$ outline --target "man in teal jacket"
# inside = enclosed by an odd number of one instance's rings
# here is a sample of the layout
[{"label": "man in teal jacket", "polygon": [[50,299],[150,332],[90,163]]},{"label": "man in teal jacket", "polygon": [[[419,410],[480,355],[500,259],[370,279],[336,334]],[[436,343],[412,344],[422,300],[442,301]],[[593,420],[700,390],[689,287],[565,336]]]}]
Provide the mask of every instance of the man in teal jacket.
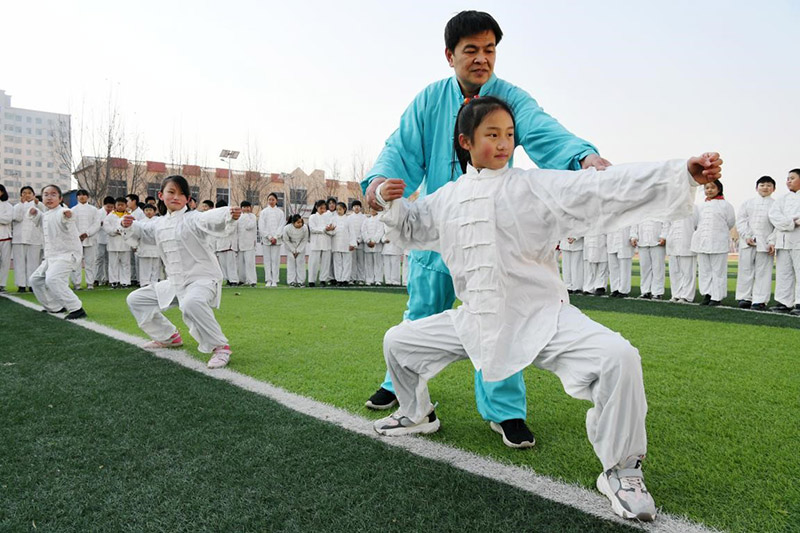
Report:
[{"label": "man in teal jacket", "polygon": [[[605,168],[611,164],[599,156],[593,145],[575,136],[542,110],[534,99],[524,91],[496,77],[493,72],[497,45],[502,37],[502,30],[490,14],[474,11],[464,11],[451,18],[445,29],[446,57],[456,76],[432,83],[417,95],[401,117],[400,126],[388,139],[374,166],[362,182],[370,207],[381,210],[375,201],[375,190],[386,178],[400,178],[406,182],[406,194],[410,195],[419,188],[421,195],[429,194],[461,175],[453,148],[453,138],[456,116],[465,99],[489,95],[503,99],[512,107],[516,122],[515,144],[522,145],[529,157],[541,168],[558,169]],[[478,411],[503,438],[504,444],[517,448],[534,446],[534,437],[525,424],[526,412],[525,384],[521,372],[501,382],[486,382],[476,371],[475,392]],[[440,254],[433,252],[411,251],[408,284],[409,301],[403,318],[414,321],[452,308],[455,298],[452,280]],[[367,401],[366,406],[373,409],[389,409],[397,403],[388,371],[380,389]]]}]

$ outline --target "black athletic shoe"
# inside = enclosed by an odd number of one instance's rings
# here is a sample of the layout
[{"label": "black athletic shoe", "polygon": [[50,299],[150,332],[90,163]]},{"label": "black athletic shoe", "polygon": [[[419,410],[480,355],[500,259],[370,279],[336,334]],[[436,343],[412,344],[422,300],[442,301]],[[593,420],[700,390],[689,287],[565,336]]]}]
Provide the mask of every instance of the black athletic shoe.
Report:
[{"label": "black athletic shoe", "polygon": [[720,306],[722,302],[714,300],[710,300],[707,305],[710,307],[715,306]]},{"label": "black athletic shoe", "polygon": [[737,303],[738,307],[742,309],[750,309],[752,306],[752,302],[747,300],[739,300]]},{"label": "black athletic shoe", "polygon": [[711,296],[707,294],[703,296],[703,300],[698,304],[700,305],[709,305],[709,304],[711,301]]},{"label": "black athletic shoe", "polygon": [[650,299],[652,298],[652,294],[648,292],[648,293],[641,294],[639,297],[641,299]]},{"label": "black athletic shoe", "polygon": [[800,316],[800,305],[795,305],[794,309],[792,311],[791,310],[789,314],[795,316]]},{"label": "black athletic shoe", "polygon": [[606,289],[602,287],[596,289],[593,294],[596,296],[602,296],[605,294],[606,290]]},{"label": "black athletic shoe", "polygon": [[654,300],[662,300],[662,295],[652,295],[651,299],[652,298]]},{"label": "black athletic shoe", "polygon": [[49,311],[46,309],[42,309],[41,312],[45,313],[56,314],[68,312],[66,308],[61,308],[60,310],[53,312]]},{"label": "black athletic shoe", "polygon": [[610,294],[610,297],[615,298],[619,297],[620,293],[619,291],[615,290]]},{"label": "black athletic shoe", "polygon": [[629,295],[629,293],[619,293],[618,296],[618,298],[627,298]]},{"label": "black athletic shoe", "polygon": [[750,306],[751,311],[752,310],[759,311],[767,311],[766,304],[762,303],[755,303]]},{"label": "black athletic shoe", "polygon": [[18,287],[17,293],[23,293],[27,292],[27,287]]},{"label": "black athletic shoe", "polygon": [[309,284],[308,282],[308,287],[309,287],[313,288],[317,286],[316,285],[314,282],[310,282]]},{"label": "black athletic shoe", "polygon": [[375,410],[384,410],[389,409],[398,404],[398,402],[395,394],[388,390],[381,387],[371,396],[365,404],[366,407]]},{"label": "black athletic shoe", "polygon": [[68,313],[65,317],[66,320],[73,320],[83,318],[85,318],[87,315],[83,308],[78,309],[78,310]]},{"label": "black athletic shoe", "polygon": [[534,446],[535,442],[535,438],[533,434],[529,429],[523,419],[510,419],[500,423],[490,422],[491,429],[502,435],[502,440],[506,446],[514,448],[528,448]]},{"label": "black athletic shoe", "polygon": [[778,305],[772,307],[771,306],[769,310],[773,312],[782,313],[789,313],[792,309],[782,304],[778,304]]}]

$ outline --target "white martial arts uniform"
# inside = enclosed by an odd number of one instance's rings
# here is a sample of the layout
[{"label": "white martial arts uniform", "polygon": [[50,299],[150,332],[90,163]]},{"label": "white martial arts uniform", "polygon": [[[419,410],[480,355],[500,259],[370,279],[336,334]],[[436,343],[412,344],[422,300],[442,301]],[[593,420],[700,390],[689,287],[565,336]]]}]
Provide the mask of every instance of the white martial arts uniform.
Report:
[{"label": "white martial arts uniform", "polygon": [[[139,283],[141,287],[144,287],[158,283],[161,273],[162,265],[157,246],[153,243],[140,240],[133,235],[135,234],[127,230],[124,234],[125,240],[132,248],[136,250],[135,254],[137,257],[139,268]],[[145,217],[144,221],[151,220]]]},{"label": "white martial arts uniform", "polygon": [[626,296],[630,293],[631,287],[631,281],[632,259],[634,250],[630,240],[631,227],[624,227],[614,232],[607,234],[607,244],[608,262],[610,286],[612,293],[616,292]]},{"label": "white martial arts uniform", "polygon": [[775,242],[776,252],[776,277],[775,300],[786,307],[800,306],[800,194],[791,191],[776,200],[769,211],[769,218],[776,230]]},{"label": "white martial arts uniform", "polygon": [[283,230],[282,239],[287,251],[287,283],[291,285],[296,283],[302,285],[305,281],[305,264],[306,248],[309,237],[308,229],[305,224],[300,228],[296,228],[293,224],[287,224]]},{"label": "white martial arts uniform", "polygon": [[355,247],[357,238],[350,231],[350,224],[346,215],[341,215],[336,214],[333,218],[333,224],[337,227],[332,231],[331,250],[333,262],[334,278],[337,283],[349,282],[352,274],[352,252],[349,247]]},{"label": "white martial arts uniform", "polygon": [[366,217],[363,213],[351,213],[348,217],[347,221],[351,234],[356,237],[356,249],[351,252],[352,257],[351,264],[351,281],[362,285],[366,280],[365,259],[365,254],[364,250],[365,246],[361,238],[361,228]]},{"label": "white martial arts uniform", "polygon": [[167,279],[156,284],[141,288],[128,295],[127,303],[140,328],[154,340],[166,343],[178,329],[163,315],[162,311],[177,304],[181,310],[183,320],[198,343],[198,351],[209,354],[214,348],[227,345],[228,341],[217,322],[212,308],[219,308],[221,297],[222,272],[212,250],[211,239],[228,237],[234,232],[235,222],[228,207],[201,212],[184,209],[148,220],[134,222],[125,232],[143,242],[156,245],[165,267]]},{"label": "white martial arts uniform", "polygon": [[402,286],[408,286],[409,264],[409,254],[410,250],[405,248],[403,253],[402,274]]},{"label": "white martial arts uniform", "polygon": [[107,215],[103,221],[103,230],[108,236],[107,250],[109,258],[108,273],[109,283],[116,285],[129,286],[131,283],[131,248],[122,236],[122,228],[120,224],[121,218],[127,213],[121,213],[113,211]]},{"label": "white martial arts uniform", "polygon": [[[453,278],[456,295],[463,303],[459,308],[414,321],[406,321],[388,331],[384,339],[384,353],[400,404],[396,416],[406,416],[418,424],[433,408],[426,383],[454,360],[468,358],[486,381],[500,381],[532,364],[555,373],[569,395],[594,402],[586,419],[587,434],[605,470],[632,456],[646,452],[645,414],[647,409],[638,352],[623,337],[592,321],[570,304],[567,291],[559,277],[554,247],[562,235],[614,230],[653,214],[665,219],[682,217],[690,212],[693,190],[684,159],[661,164],[617,165],[598,173],[593,169],[575,172],[507,169],[477,171],[470,166],[465,176],[412,203],[405,200],[392,201],[381,216],[389,229],[389,238],[402,246],[440,252]],[[602,203],[608,190],[614,190],[614,210]]]},{"label": "white martial arts uniform", "polygon": [[585,235],[584,240],[583,255],[584,265],[583,270],[584,274],[583,287],[583,291],[591,293],[601,289],[605,290],[608,276],[608,269],[607,238],[605,234],[596,234],[592,235]]},{"label": "white martial arts uniform", "polygon": [[380,285],[383,280],[382,241],[385,229],[383,224],[376,215],[366,217],[362,225],[361,232],[361,237],[365,247],[365,259],[366,285]]},{"label": "white martial arts uniform", "polygon": [[697,256],[699,274],[698,279],[699,290],[702,295],[709,296],[712,301],[719,302],[727,296],[727,259],[729,251],[730,235],[730,230],[735,224],[735,212],[730,203],[723,199],[706,200],[701,206],[698,224],[692,238],[691,249]]},{"label": "white martial arts uniform", "polygon": [[[131,279],[139,283],[139,264],[138,257],[135,252],[136,251],[132,247],[130,256],[131,264],[130,270],[131,272]],[[134,217],[135,220],[142,220],[146,219],[146,216],[141,208],[137,206],[134,210],[130,212],[130,215]]]},{"label": "white martial arts uniform", "polygon": [[308,267],[308,280],[309,284],[316,284],[318,273],[320,282],[325,282],[331,278],[330,268],[331,262],[331,244],[332,238],[330,233],[325,229],[330,222],[327,212],[324,216],[317,213],[311,215],[308,221],[308,227],[310,234],[310,238],[308,248],[309,252]]},{"label": "white martial arts uniform", "polygon": [[665,289],[666,247],[659,245],[660,238],[666,240],[670,224],[652,219],[648,219],[631,228],[631,239],[636,239],[637,243],[640,267],[640,291],[642,295],[649,294],[655,296],[663,296]]},{"label": "white martial arts uniform", "polygon": [[[281,239],[286,220],[284,213],[280,208],[267,206],[260,210],[258,221],[258,230],[261,236],[265,282],[265,286],[276,286],[279,280],[280,270],[280,254],[282,242]],[[274,238],[276,244],[271,244]]]},{"label": "white martial arts uniform", "polygon": [[37,299],[48,312],[57,312],[65,307],[68,313],[81,309],[82,305],[81,301],[69,288],[69,279],[72,272],[80,262],[82,255],[82,248],[74,217],[68,219],[65,215],[68,210],[61,205],[42,214],[42,221],[44,248],[44,260],[32,275],[30,279],[30,285]]},{"label": "white martial arts uniform", "polygon": [[[238,224],[233,223],[228,233],[218,237],[214,241],[216,248],[216,254],[223,278],[229,284],[238,284],[239,280],[237,264],[238,238]],[[219,209],[228,210],[228,207],[216,208]]]},{"label": "white martial arts uniform", "polygon": [[383,244],[382,252],[383,262],[383,271],[386,285],[393,286],[400,286],[401,282],[401,274],[400,270],[401,264],[401,259],[403,252],[403,248],[390,241],[385,234],[382,240]]},{"label": "white martial arts uniform", "polygon": [[583,253],[584,241],[583,237],[576,237],[571,244],[567,238],[560,240],[560,249],[562,253],[562,278],[569,291],[575,292],[579,292],[583,291],[584,276],[583,271],[584,262],[583,259]]},{"label": "white martial arts uniform", "polygon": [[105,211],[105,207],[101,207],[99,210],[101,218],[101,228],[96,237],[97,241],[96,266],[96,283],[101,284],[108,283],[109,279],[108,276],[109,256],[107,247],[109,235],[103,230],[103,222],[110,212]]},{"label": "white martial arts uniform", "polygon": [[[744,202],[739,208],[736,218],[736,225],[739,236],[739,254],[736,293],[735,297],[737,301],[743,300],[758,304],[765,304],[769,302],[772,289],[773,255],[769,255],[769,246],[775,244],[775,228],[769,220],[769,211],[775,200],[771,196],[763,197],[759,195]],[[749,238],[755,240],[755,246],[751,246],[746,242]]]},{"label": "white martial arts uniform", "polygon": [[[78,232],[79,236],[85,233],[88,237],[81,241],[82,247],[82,253],[83,265],[87,287],[92,287],[96,280],[96,273],[97,235],[100,231],[104,211],[100,210],[88,203],[84,204],[79,203],[71,208]],[[75,288],[80,288],[81,282],[81,269],[79,264],[78,268],[72,273],[71,278],[72,283]]]},{"label": "white martial arts uniform", "polygon": [[[14,206],[14,216],[12,245],[13,251],[15,284],[19,287],[28,287],[30,277],[42,261],[42,252],[43,238],[41,212],[43,204],[32,201],[18,204]],[[32,217],[26,216],[34,206],[40,211],[39,215]]]},{"label": "white martial arts uniform", "polygon": [[[237,257],[238,261],[238,279],[246,285],[255,286],[257,283],[256,264],[257,226],[258,221],[256,215],[252,213],[242,213],[236,224],[238,237],[238,252]],[[280,256],[278,255],[278,272],[279,274]]]},{"label": "white martial arts uniform", "polygon": [[669,260],[669,271],[671,291],[673,301],[684,300],[690,302],[694,300],[696,289],[696,254],[691,251],[691,240],[699,219],[699,208],[695,206],[692,215],[670,223],[667,237],[666,250]]},{"label": "white martial arts uniform", "polygon": [[12,226],[14,209],[11,203],[7,201],[0,201],[0,288],[4,289],[6,284],[11,265],[12,255]]}]

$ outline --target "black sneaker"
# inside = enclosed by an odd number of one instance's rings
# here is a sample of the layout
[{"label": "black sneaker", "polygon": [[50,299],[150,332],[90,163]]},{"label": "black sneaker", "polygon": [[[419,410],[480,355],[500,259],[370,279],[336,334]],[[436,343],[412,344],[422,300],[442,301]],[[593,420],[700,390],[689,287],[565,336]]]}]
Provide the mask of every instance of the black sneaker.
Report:
[{"label": "black sneaker", "polygon": [[772,307],[771,306],[769,310],[773,312],[782,313],[789,313],[792,309],[789,307],[782,304],[778,304],[778,305]]},{"label": "black sneaker", "polygon": [[651,299],[652,298],[654,300],[662,300],[662,295],[652,295]]},{"label": "black sneaker", "polygon": [[53,312],[49,311],[46,309],[42,309],[41,312],[45,313],[56,314],[68,312],[66,308],[61,308],[60,310]]},{"label": "black sneaker", "polygon": [[709,304],[711,301],[711,296],[707,294],[703,296],[703,300],[698,304],[700,305],[709,305]]},{"label": "black sneaker", "polygon": [[606,289],[602,287],[596,289],[593,294],[596,296],[602,296],[605,294],[606,290]]},{"label": "black sneaker", "polygon": [[641,299],[650,299],[652,298],[652,294],[648,292],[648,293],[641,294],[639,297]]},{"label": "black sneaker", "polygon": [[317,286],[316,285],[314,282],[310,282],[309,284],[308,282],[308,287],[309,287],[313,288]]},{"label": "black sneaker", "polygon": [[398,404],[398,402],[395,394],[388,390],[381,387],[371,396],[365,404],[367,408],[375,410],[384,410],[389,409]]},{"label": "black sneaker", "polygon": [[83,308],[74,311],[67,314],[65,317],[66,320],[73,320],[83,318],[85,318],[87,315]]},{"label": "black sneaker", "polygon": [[720,306],[722,302],[714,300],[710,300],[707,305],[710,307],[715,306]]},{"label": "black sneaker", "polygon": [[17,293],[23,293],[27,292],[27,287],[18,287]]},{"label": "black sneaker", "polygon": [[738,307],[742,309],[750,309],[752,306],[752,302],[747,300],[739,300],[737,303]]},{"label": "black sneaker", "polygon": [[791,310],[789,314],[795,316],[800,316],[800,305],[795,305],[794,309],[792,311]]},{"label": "black sneaker", "polygon": [[766,304],[762,303],[755,303],[750,306],[751,311],[752,310],[759,311],[766,311]]},{"label": "black sneaker", "polygon": [[535,438],[533,434],[529,429],[523,419],[510,419],[500,423],[490,422],[491,429],[502,435],[502,439],[505,445],[512,448],[528,448],[534,446],[535,442]]},{"label": "black sneaker", "polygon": [[615,290],[610,294],[610,297],[615,298],[619,297],[620,293],[619,291]]}]

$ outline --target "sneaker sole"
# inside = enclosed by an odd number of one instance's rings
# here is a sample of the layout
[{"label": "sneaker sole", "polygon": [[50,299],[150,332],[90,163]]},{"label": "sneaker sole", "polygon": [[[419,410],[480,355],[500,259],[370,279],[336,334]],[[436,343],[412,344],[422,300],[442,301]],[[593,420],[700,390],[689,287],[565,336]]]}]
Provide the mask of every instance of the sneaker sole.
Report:
[{"label": "sneaker sole", "polygon": [[607,478],[603,472],[598,477],[596,484],[598,491],[605,495],[611,503],[613,512],[624,519],[637,519],[646,522],[653,521],[656,517],[657,513],[643,513],[635,514],[623,508],[621,504],[614,494],[609,485]]},{"label": "sneaker sole", "polygon": [[142,348],[148,350],[169,349],[174,348],[178,348],[183,346],[182,342],[178,344],[170,344],[155,346],[151,345],[151,346],[146,345],[142,346]]},{"label": "sneaker sole", "polygon": [[400,427],[389,429],[379,429],[373,426],[376,432],[381,435],[388,436],[399,436],[419,434],[430,434],[440,430],[440,421],[438,418],[434,421],[416,425],[412,427]]},{"label": "sneaker sole", "polygon": [[368,400],[365,404],[365,408],[366,407],[370,409],[379,411],[391,409],[393,407],[398,405],[397,398],[391,402],[387,404],[375,404]]},{"label": "sneaker sole", "polygon": [[508,440],[501,426],[494,422],[490,422],[491,429],[502,436],[503,443],[510,448],[519,449],[529,448],[535,446],[535,436],[533,441],[527,441],[520,443],[513,443],[512,441]]}]

